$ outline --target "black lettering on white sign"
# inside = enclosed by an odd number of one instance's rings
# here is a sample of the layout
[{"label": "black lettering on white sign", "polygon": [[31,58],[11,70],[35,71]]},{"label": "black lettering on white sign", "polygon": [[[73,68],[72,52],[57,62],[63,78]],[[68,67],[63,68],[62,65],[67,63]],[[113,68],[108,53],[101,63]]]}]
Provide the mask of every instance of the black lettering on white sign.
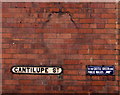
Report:
[{"label": "black lettering on white sign", "polygon": [[63,70],[62,69],[61,67],[55,66],[48,66],[50,67],[44,66],[45,67],[41,66],[13,66],[11,69],[12,73],[17,74],[51,74],[49,75],[53,74],[51,75],[57,75],[61,74]]}]

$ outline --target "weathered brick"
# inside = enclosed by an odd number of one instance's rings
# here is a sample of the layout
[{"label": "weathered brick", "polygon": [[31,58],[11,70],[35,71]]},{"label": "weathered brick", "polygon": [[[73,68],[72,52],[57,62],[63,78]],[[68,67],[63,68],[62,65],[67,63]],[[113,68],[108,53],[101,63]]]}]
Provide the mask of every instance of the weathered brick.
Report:
[{"label": "weathered brick", "polygon": [[15,90],[16,88],[16,86],[14,85],[4,85],[1,87],[5,90]]},{"label": "weathered brick", "polygon": [[77,75],[78,75],[78,71],[76,70],[64,70],[64,74]]},{"label": "weathered brick", "polygon": [[110,23],[116,23],[116,19],[108,19],[107,22]]},{"label": "weathered brick", "polygon": [[64,64],[80,64],[80,61],[78,60],[64,60]]},{"label": "weathered brick", "polygon": [[85,14],[73,14],[73,18],[87,18],[87,15]]},{"label": "weathered brick", "polygon": [[63,79],[68,80],[85,80],[87,78],[84,76],[69,76],[65,75],[64,74]]},{"label": "weathered brick", "polygon": [[17,80],[5,80],[2,82],[6,85],[8,84],[11,85],[19,85],[19,81]]},{"label": "weathered brick", "polygon": [[105,8],[105,4],[103,3],[99,4],[101,3],[97,4],[99,3],[91,3],[90,6],[90,8]]},{"label": "weathered brick", "polygon": [[5,38],[11,38],[12,36],[12,34],[8,33],[4,33],[1,35]]},{"label": "weathered brick", "polygon": [[113,50],[95,50],[94,49],[93,54],[115,54],[117,53]]},{"label": "weathered brick", "polygon": [[106,23],[105,28],[111,28],[115,29],[116,28],[116,24],[107,24]]},{"label": "weathered brick", "polygon": [[2,54],[2,58],[12,58],[13,55],[11,54]]},{"label": "weathered brick", "polygon": [[78,22],[81,23],[93,23],[95,21],[92,19],[82,19]]},{"label": "weathered brick", "polygon": [[103,86],[107,83],[104,81],[92,81],[92,85],[99,85]]},{"label": "weathered brick", "polygon": [[105,8],[116,8],[117,5],[113,4],[105,4]]},{"label": "weathered brick", "polygon": [[105,24],[97,24],[97,28],[103,28],[101,29],[105,28]]},{"label": "weathered brick", "polygon": [[116,10],[114,9],[106,9],[102,8],[104,9],[94,9],[94,12],[97,13],[106,13],[111,14],[112,13],[116,13]]},{"label": "weathered brick", "polygon": [[[60,93],[92,93],[109,93],[107,92],[113,93],[119,91],[117,84],[119,80],[118,73],[119,67],[117,63],[119,63],[119,36],[117,37],[117,31],[116,27],[117,23],[117,18],[116,20],[117,15],[116,11],[117,3],[107,2],[81,2],[77,3],[71,2],[62,2],[58,3],[52,2],[45,3],[35,2],[22,2],[6,3],[4,2],[2,6],[2,34],[0,34],[2,37],[2,54],[1,59],[2,57],[3,89],[3,93],[55,93],[53,94]],[[21,75],[13,74],[10,72],[10,68],[16,65],[31,65],[36,66],[40,65],[49,66],[62,66],[64,72],[60,75]],[[106,66],[115,65],[116,70],[115,76],[86,76],[86,65],[108,65]],[[58,9],[61,8],[61,11]]]},{"label": "weathered brick", "polygon": [[68,86],[64,87],[64,89],[68,90],[79,91],[77,90],[82,91],[82,87],[80,86]]}]

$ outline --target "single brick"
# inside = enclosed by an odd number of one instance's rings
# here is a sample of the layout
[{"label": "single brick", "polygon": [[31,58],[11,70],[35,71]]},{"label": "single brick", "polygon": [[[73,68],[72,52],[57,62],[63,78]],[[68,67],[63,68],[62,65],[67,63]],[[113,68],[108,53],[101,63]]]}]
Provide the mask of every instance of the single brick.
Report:
[{"label": "single brick", "polygon": [[2,82],[6,85],[8,84],[11,85],[19,85],[19,81],[17,80],[5,80]]}]

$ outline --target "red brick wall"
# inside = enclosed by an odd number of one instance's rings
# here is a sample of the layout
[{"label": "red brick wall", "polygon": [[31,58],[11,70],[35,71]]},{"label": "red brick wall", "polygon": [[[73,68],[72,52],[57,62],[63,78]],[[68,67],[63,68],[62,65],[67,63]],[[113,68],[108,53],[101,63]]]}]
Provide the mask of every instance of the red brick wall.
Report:
[{"label": "red brick wall", "polygon": [[[118,93],[118,62],[117,55],[118,57],[117,43],[118,39],[116,38],[117,36],[116,21],[117,23],[117,10],[116,12],[117,4],[115,3],[100,3],[96,2],[92,3],[34,3],[2,3],[2,42],[3,40],[2,49],[2,55],[3,63],[2,61],[3,71],[3,93],[76,93]],[[10,68],[16,65],[28,65],[37,66],[41,65],[52,66],[62,66],[64,70],[62,75],[18,75],[10,73]],[[115,65],[116,69],[115,76],[86,76],[86,65]]]},{"label": "red brick wall", "polygon": [[120,94],[120,1],[118,4],[118,30],[119,28],[118,33],[118,50],[119,54],[118,61],[119,65],[118,66],[119,70],[118,68],[118,77],[119,75],[118,79],[119,85],[118,83],[119,87],[119,90],[118,88]]}]

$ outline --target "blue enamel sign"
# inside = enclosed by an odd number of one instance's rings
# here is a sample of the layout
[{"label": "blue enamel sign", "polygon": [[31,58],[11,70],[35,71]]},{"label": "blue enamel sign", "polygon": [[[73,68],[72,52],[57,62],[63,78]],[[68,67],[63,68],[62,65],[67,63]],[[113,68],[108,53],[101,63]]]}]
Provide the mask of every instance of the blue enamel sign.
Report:
[{"label": "blue enamel sign", "polygon": [[113,66],[92,66],[88,65],[87,68],[87,75],[114,75],[115,67]]}]

